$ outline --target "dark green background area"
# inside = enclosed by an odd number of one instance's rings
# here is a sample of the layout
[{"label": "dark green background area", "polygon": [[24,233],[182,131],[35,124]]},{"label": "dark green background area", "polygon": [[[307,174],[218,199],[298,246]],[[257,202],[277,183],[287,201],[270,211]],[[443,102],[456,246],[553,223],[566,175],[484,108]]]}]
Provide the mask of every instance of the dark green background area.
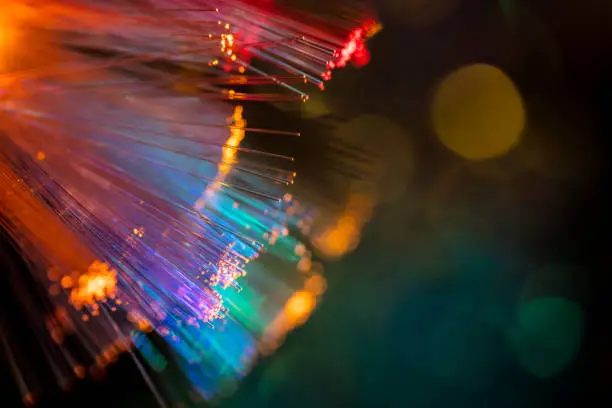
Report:
[{"label": "dark green background area", "polygon": [[[240,385],[236,393],[220,402],[220,408],[259,407],[424,407],[504,407],[592,406],[594,398],[609,396],[612,360],[608,319],[610,203],[604,192],[611,185],[608,171],[609,153],[605,142],[612,132],[611,34],[609,7],[600,1],[458,1],[455,11],[437,24],[415,28],[390,10],[386,1],[373,2],[386,28],[368,43],[374,59],[366,68],[337,71],[326,95],[332,115],[303,124],[304,147],[297,164],[306,181],[330,178],[331,171],[320,165],[320,149],[325,148],[324,127],[365,114],[383,115],[400,125],[409,139],[414,166],[404,193],[394,201],[378,206],[357,250],[340,261],[326,263],[328,291],[308,323],[292,332],[277,354],[262,361]],[[441,146],[430,127],[428,110],[432,91],[441,77],[469,63],[486,63],[499,66],[512,77],[524,98],[529,124],[543,130],[541,161],[576,171],[577,178],[515,170],[511,157],[481,164],[466,163]],[[111,367],[104,382],[84,381],[60,400],[61,406],[146,407],[155,403],[128,358]],[[589,155],[588,172],[575,157],[578,151]]]}]

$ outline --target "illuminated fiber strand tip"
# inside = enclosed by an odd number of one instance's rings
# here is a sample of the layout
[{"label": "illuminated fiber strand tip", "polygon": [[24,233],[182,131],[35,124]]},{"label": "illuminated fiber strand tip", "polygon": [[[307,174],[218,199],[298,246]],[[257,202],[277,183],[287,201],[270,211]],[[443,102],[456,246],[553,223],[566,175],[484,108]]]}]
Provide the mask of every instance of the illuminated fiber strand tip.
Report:
[{"label": "illuminated fiber strand tip", "polygon": [[[141,357],[163,371],[164,364],[135,330],[156,333],[166,341],[174,358],[201,397],[213,398],[223,385],[245,376],[260,352],[274,351],[289,330],[307,320],[325,287],[321,271],[313,266],[311,251],[288,232],[298,220],[288,212],[295,207],[285,189],[293,182],[292,157],[242,145],[253,132],[274,137],[297,137],[298,131],[248,127],[242,101],[305,101],[309,95],[296,86],[305,82],[322,88],[332,69],[367,60],[363,42],[377,29],[354,22],[354,15],[319,18],[287,10],[271,10],[251,1],[157,1],[123,2],[6,0],[3,4],[0,26],[0,221],[30,266],[31,279],[17,273],[8,275],[19,294],[17,300],[60,388],[85,375],[102,376],[104,367],[114,362],[119,352],[129,352],[162,407],[170,403],[142,364]],[[9,332],[1,339],[25,403],[32,404],[36,398],[33,362],[13,351],[18,338]],[[35,289],[42,284],[48,294]]]},{"label": "illuminated fiber strand tip", "polygon": [[[381,28],[369,18],[362,27],[353,27],[353,15],[347,22],[337,17],[328,21],[302,14],[285,16],[282,10],[268,10],[257,2],[235,1],[150,1],[146,7],[114,7],[91,2],[72,2],[67,5],[56,2],[39,2],[16,8],[25,19],[60,30],[60,21],[70,20],[72,25],[67,41],[72,44],[138,54],[145,60],[154,60],[160,56],[182,61],[205,62],[228,71],[243,69],[257,80],[262,78],[304,98],[308,96],[289,84],[297,80],[322,86],[335,67],[343,67],[353,59],[358,65],[367,62],[368,55],[363,42]],[[290,73],[293,78],[281,78],[275,73],[266,73],[261,67],[262,62]],[[112,33],[112,39],[101,34]],[[251,61],[259,61],[257,68]],[[80,28],[79,36],[73,34]],[[50,21],[49,16],[57,17]],[[122,64],[130,62],[123,59]],[[331,25],[331,31],[325,24]]]}]

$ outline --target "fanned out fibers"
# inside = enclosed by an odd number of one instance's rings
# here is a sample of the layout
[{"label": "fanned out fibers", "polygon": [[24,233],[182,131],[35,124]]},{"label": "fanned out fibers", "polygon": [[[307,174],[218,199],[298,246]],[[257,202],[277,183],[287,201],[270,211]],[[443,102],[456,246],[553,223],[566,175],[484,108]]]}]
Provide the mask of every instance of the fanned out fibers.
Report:
[{"label": "fanned out fibers", "polygon": [[[373,26],[361,26],[350,17],[310,18],[263,7],[256,1],[4,1],[0,18],[0,213],[3,227],[27,261],[33,279],[7,272],[25,316],[61,387],[90,370],[100,370],[122,351],[129,351],[162,406],[166,403],[140,360],[145,357],[155,371],[164,368],[150,357],[150,344],[138,331],[154,331],[168,343],[176,360],[201,396],[211,399],[223,385],[244,375],[260,352],[272,352],[287,331],[307,318],[325,287],[322,275],[309,271],[310,251],[289,232],[296,220],[287,213],[292,198],[284,190],[294,180],[290,156],[242,147],[241,141],[252,132],[277,137],[299,137],[297,130],[249,128],[239,101],[308,100],[308,94],[291,84],[306,82],[322,88],[333,69],[367,57],[363,42]],[[28,358],[11,346],[16,340],[2,325],[2,346],[27,404],[32,404],[37,389],[26,368]],[[131,351],[134,346],[142,350],[139,356]]]}]

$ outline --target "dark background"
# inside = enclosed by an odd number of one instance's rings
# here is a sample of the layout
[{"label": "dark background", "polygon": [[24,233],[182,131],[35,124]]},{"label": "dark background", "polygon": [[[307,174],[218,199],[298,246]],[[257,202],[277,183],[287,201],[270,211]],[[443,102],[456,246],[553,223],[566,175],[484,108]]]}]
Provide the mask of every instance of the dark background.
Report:
[{"label": "dark background", "polygon": [[[291,333],[282,349],[256,367],[234,394],[221,402],[221,407],[501,407],[595,406],[597,396],[611,401],[612,367],[609,290],[610,201],[606,194],[610,187],[607,140],[612,130],[611,80],[612,7],[609,2],[593,0],[574,1],[382,0],[373,4],[385,28],[368,43],[373,56],[369,66],[337,72],[324,97],[329,115],[302,121],[303,148],[297,164],[305,184],[333,178],[333,155],[325,153],[325,134],[337,124],[369,113],[393,120],[403,131],[384,149],[376,135],[361,140],[361,147],[383,156],[376,165],[399,164],[381,183],[388,182],[394,194],[378,204],[371,222],[365,227],[359,248],[339,261],[327,263],[328,293],[307,324]],[[429,111],[435,86],[450,72],[472,63],[488,63],[502,68],[520,89],[528,119],[521,144],[503,158],[472,163],[453,154],[439,142],[431,126]],[[579,308],[582,318],[582,341],[576,356],[555,373],[543,373],[520,359],[513,333],[518,306],[531,296],[563,297]],[[155,402],[128,357],[110,367],[104,381],[82,380],[68,395],[46,399],[47,406],[149,406]],[[563,310],[554,309],[539,322],[544,332],[562,340],[567,335]],[[530,355],[546,359],[546,350],[534,346]],[[4,394],[14,395],[9,380],[2,381]],[[533,166],[525,166],[525,157],[531,157]]]}]

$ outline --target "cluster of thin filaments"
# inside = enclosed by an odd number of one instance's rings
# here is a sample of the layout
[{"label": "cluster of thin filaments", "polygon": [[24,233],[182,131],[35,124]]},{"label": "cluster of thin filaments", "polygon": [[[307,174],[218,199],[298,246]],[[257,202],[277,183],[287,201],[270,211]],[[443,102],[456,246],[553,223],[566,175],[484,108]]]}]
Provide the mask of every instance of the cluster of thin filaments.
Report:
[{"label": "cluster of thin filaments", "polygon": [[[224,380],[244,376],[258,352],[273,350],[285,333],[309,315],[325,285],[319,273],[308,273],[311,254],[298,240],[290,236],[287,211],[293,201],[284,189],[295,180],[290,157],[242,146],[249,132],[278,137],[299,136],[296,130],[249,128],[241,101],[306,100],[309,96],[296,85],[302,81],[323,88],[333,69],[365,57],[366,28],[347,29],[337,24],[333,33],[244,1],[148,1],[134,2],[38,1],[22,2],[12,0],[0,22],[0,206],[3,226],[22,250],[38,283],[47,287],[49,297],[41,311],[48,324],[37,333],[60,386],[85,373],[84,363],[98,369],[115,360],[117,353],[137,346],[148,362],[151,348],[132,329],[158,332],[174,350],[197,390],[205,397],[213,396]],[[5,347],[26,403],[33,402],[32,390],[9,346]],[[76,336],[91,358],[82,363],[64,342],[66,336]],[[162,406],[165,402],[142,367],[136,354],[132,355]],[[26,43],[37,44],[45,51],[38,55],[27,50]],[[287,264],[298,264],[302,274],[286,274]],[[263,255],[275,266],[252,262]],[[29,314],[30,322],[36,327],[39,316]]]}]

